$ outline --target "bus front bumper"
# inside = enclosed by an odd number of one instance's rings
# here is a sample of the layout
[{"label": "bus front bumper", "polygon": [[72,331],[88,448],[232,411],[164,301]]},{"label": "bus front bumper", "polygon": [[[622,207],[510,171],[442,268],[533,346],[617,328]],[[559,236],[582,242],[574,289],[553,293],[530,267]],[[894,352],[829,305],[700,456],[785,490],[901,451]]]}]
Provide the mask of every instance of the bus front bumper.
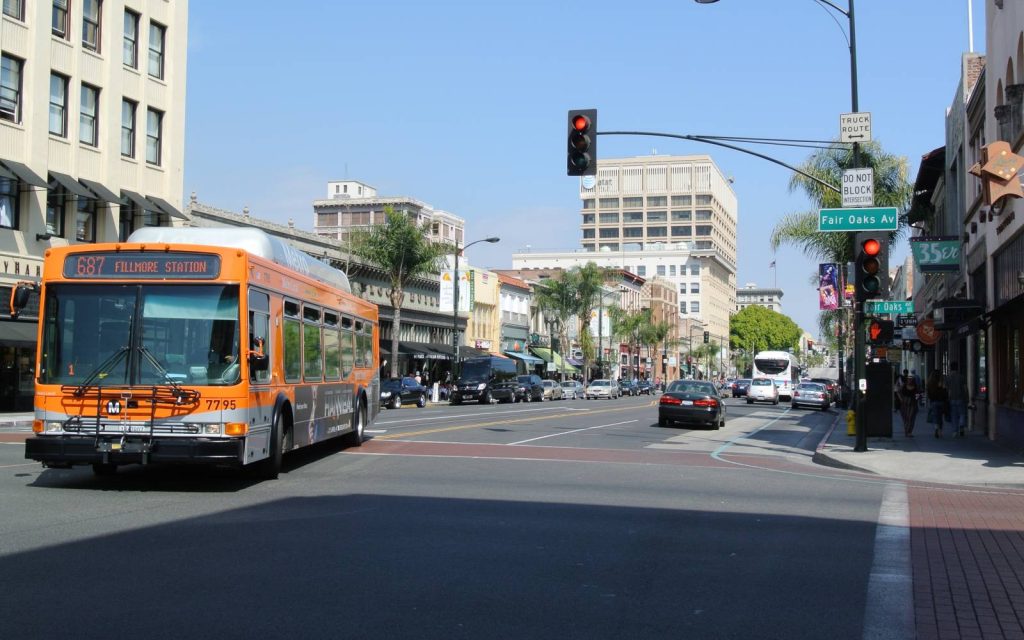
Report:
[{"label": "bus front bumper", "polygon": [[245,439],[225,439],[165,437],[102,437],[75,435],[32,436],[26,440],[25,458],[49,464],[122,464],[173,463],[240,464],[243,459]]}]

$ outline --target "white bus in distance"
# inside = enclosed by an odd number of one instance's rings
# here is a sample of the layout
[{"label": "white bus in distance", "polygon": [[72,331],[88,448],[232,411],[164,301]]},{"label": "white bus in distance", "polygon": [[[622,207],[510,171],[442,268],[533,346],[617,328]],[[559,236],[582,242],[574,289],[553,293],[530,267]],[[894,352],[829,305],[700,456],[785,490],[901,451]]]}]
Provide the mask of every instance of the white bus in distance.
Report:
[{"label": "white bus in distance", "polygon": [[755,355],[752,370],[752,378],[769,378],[774,382],[779,392],[780,399],[791,400],[793,389],[799,381],[799,367],[794,356],[790,353],[783,351],[763,351]]}]

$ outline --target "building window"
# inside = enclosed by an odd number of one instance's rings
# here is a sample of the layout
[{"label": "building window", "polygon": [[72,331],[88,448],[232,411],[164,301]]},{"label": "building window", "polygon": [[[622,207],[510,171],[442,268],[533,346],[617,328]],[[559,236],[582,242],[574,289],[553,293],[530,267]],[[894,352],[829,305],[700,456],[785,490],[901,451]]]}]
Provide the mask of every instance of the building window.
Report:
[{"label": "building window", "polygon": [[161,165],[162,118],[164,114],[157,110],[151,109],[147,109],[147,129],[146,160],[148,164]]},{"label": "building window", "polygon": [[603,209],[608,208],[613,208],[617,209],[619,206],[619,198],[599,198],[599,208]]},{"label": "building window", "polygon": [[674,278],[677,274],[676,267],[676,265],[670,265],[669,270],[669,276]]},{"label": "building window", "polygon": [[643,197],[627,197],[622,199],[622,206],[625,208],[643,208]]},{"label": "building window", "polygon": [[53,0],[52,17],[52,23],[51,27],[53,35],[65,39],[67,38],[69,33],[68,24],[68,0]]},{"label": "building window", "polygon": [[67,94],[69,82],[67,77],[56,73],[51,73],[50,82],[49,123],[49,133],[61,137],[67,137]]},{"label": "building window", "polygon": [[0,228],[14,229],[18,229],[19,194],[18,189],[18,182],[12,179],[0,178]]},{"label": "building window", "polygon": [[687,237],[691,235],[691,226],[671,226],[671,232],[673,237]]},{"label": "building window", "polygon": [[673,222],[682,221],[690,222],[692,218],[692,212],[688,210],[673,210],[671,213],[671,218]]},{"label": "building window", "polygon": [[121,132],[121,155],[127,157],[134,157],[135,150],[136,124],[136,117],[137,103],[130,100],[124,99],[122,103]]},{"label": "building window", "polygon": [[623,238],[643,238],[643,227],[636,227],[634,228],[625,228],[623,231]]},{"label": "building window", "polygon": [[647,230],[647,238],[664,238],[668,236],[668,231],[667,227],[649,227]]},{"label": "building window", "polygon": [[623,212],[623,221],[626,223],[643,223],[643,211],[631,211],[629,212]]},{"label": "building window", "polygon": [[688,195],[672,195],[671,198],[671,206],[687,206],[691,205],[692,196]]},{"label": "building window", "polygon": [[619,238],[619,229],[615,228],[601,228],[600,231],[600,238]]},{"label": "building window", "polygon": [[666,269],[665,265],[658,265],[656,270],[658,276],[665,277],[666,273]]},{"label": "building window", "polygon": [[17,123],[21,123],[21,108],[22,70],[23,61],[3,54],[0,64],[0,118]]},{"label": "building window", "polygon": [[712,203],[712,196],[708,194],[701,195],[696,195],[696,204],[701,205],[707,205]]},{"label": "building window", "polygon": [[696,225],[696,236],[712,236],[712,225]]},{"label": "building window", "polygon": [[149,51],[148,74],[154,78],[163,79],[164,75],[164,63],[165,43],[166,27],[153,22],[151,22],[149,32]]},{"label": "building window", "polygon": [[124,13],[123,57],[123,64],[132,68],[138,69],[138,43],[139,25],[140,17],[138,13],[126,9]]},{"label": "building window", "polygon": [[593,210],[596,204],[594,199],[590,198],[591,199],[584,199],[582,207],[584,210]]},{"label": "building window", "polygon": [[700,276],[700,263],[696,262],[690,265],[690,272],[692,276]]},{"label": "building window", "polygon": [[619,215],[616,211],[612,213],[599,213],[599,221],[602,223],[619,223]]},{"label": "building window", "polygon": [[687,310],[686,301],[681,301],[679,304],[679,311],[681,315],[685,315],[687,314]]},{"label": "building window", "polygon": [[91,199],[79,198],[77,202],[76,231],[76,240],[83,242],[95,242],[96,238],[96,201]]},{"label": "building window", "polygon": [[83,0],[83,16],[82,39],[84,48],[98,53],[100,49],[102,0]]},{"label": "building window", "polygon": [[647,222],[651,223],[658,222],[667,222],[667,214],[665,211],[655,212],[650,212],[650,210],[647,214]]},{"label": "building window", "polygon": [[3,14],[20,21],[24,21],[24,4],[23,0],[3,0]]},{"label": "building window", "polygon": [[647,207],[667,207],[667,196],[648,196],[647,201]]},{"label": "building window", "polygon": [[47,195],[46,210],[46,233],[52,236],[60,237],[64,236],[66,204],[68,195],[62,187],[50,189]]},{"label": "building window", "polygon": [[599,249],[606,249],[612,251],[619,251],[619,243],[602,243],[599,245]]},{"label": "building window", "polygon": [[642,277],[646,277],[646,266],[644,265],[638,265],[636,273],[637,275]]},{"label": "building window", "polygon": [[83,83],[81,89],[80,122],[79,138],[81,142],[93,146],[98,146],[98,121],[99,89]]},{"label": "building window", "polygon": [[700,303],[697,301],[691,301],[690,304],[690,312],[696,314],[700,312]]},{"label": "building window", "polygon": [[591,239],[595,238],[595,236],[594,229],[584,229],[583,232],[583,238],[586,239]]},{"label": "building window", "polygon": [[695,293],[700,293],[700,286],[699,282],[692,282],[690,285],[690,293],[697,294]]}]

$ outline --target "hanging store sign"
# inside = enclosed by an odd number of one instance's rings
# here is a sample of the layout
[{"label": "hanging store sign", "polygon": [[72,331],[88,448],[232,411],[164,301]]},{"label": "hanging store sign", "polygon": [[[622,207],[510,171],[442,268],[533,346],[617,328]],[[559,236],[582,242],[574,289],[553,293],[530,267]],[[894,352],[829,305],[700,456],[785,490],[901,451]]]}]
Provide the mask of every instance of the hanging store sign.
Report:
[{"label": "hanging store sign", "polygon": [[914,259],[920,271],[924,273],[941,272],[956,272],[960,271],[961,243],[960,239],[954,236],[946,236],[926,237],[922,236],[909,239]]}]

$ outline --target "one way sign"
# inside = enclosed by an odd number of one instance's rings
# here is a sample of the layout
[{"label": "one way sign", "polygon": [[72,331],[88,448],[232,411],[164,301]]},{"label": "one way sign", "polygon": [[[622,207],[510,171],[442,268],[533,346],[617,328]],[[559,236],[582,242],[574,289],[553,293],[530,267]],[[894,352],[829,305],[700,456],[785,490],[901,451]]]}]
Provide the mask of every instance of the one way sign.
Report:
[{"label": "one way sign", "polygon": [[871,112],[857,112],[855,113],[846,113],[840,115],[840,141],[850,143],[861,143],[870,142],[872,138],[871,129]]}]

